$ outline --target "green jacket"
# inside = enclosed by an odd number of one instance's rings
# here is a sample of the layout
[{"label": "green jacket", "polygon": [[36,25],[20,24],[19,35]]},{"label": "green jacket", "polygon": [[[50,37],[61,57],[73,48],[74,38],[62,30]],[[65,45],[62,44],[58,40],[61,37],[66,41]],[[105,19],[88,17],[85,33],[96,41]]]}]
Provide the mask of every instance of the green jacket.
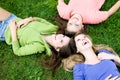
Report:
[{"label": "green jacket", "polygon": [[[44,34],[50,35],[56,33],[56,32],[58,29],[58,27],[41,18],[37,18],[37,21],[35,21],[31,22],[24,27],[22,28],[17,29],[17,34],[18,40],[13,42],[12,41],[11,34],[9,26],[7,28],[5,32],[5,39],[7,44],[12,45],[12,46],[14,53],[15,54],[19,56],[30,55],[30,54],[43,53],[41,52],[45,51],[47,55],[51,55],[51,52],[50,47],[46,42],[42,35],[41,34],[45,35]],[[19,21],[23,19],[17,18],[16,21]]]}]

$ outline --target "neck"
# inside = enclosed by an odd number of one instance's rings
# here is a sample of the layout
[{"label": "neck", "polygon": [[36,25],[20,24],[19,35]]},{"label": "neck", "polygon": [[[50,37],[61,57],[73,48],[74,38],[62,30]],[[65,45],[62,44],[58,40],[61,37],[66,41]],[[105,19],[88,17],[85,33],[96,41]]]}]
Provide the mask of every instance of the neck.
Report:
[{"label": "neck", "polygon": [[95,64],[99,62],[100,62],[100,61],[97,56],[95,52],[94,52],[92,48],[88,48],[90,49],[87,49],[83,51],[82,52],[83,56],[84,54],[85,60],[85,64]]},{"label": "neck", "polygon": [[43,35],[44,38],[47,43],[50,44],[52,40],[51,39],[52,35]]}]

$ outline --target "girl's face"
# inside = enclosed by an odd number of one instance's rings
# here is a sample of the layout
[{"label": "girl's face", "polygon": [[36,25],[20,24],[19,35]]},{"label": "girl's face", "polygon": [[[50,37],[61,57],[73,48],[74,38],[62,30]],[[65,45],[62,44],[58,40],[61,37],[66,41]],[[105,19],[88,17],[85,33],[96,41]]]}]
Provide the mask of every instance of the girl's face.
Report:
[{"label": "girl's face", "polygon": [[83,34],[80,34],[75,37],[75,41],[77,49],[77,51],[81,52],[82,51],[88,49],[86,48],[91,48],[92,47],[92,43],[90,38],[87,36]]},{"label": "girl's face", "polygon": [[71,32],[75,32],[75,33],[79,31],[83,28],[82,19],[80,15],[76,14],[74,14],[69,20],[67,24],[67,31]]},{"label": "girl's face", "polygon": [[68,44],[70,40],[70,38],[62,34],[54,34],[54,36],[53,34],[51,38],[52,40],[51,44],[58,52],[60,48]]}]

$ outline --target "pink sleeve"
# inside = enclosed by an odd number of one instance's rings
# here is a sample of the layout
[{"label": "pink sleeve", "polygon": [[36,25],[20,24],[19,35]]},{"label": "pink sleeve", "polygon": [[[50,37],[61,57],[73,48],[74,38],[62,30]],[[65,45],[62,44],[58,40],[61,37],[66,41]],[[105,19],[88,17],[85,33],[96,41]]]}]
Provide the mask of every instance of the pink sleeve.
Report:
[{"label": "pink sleeve", "polygon": [[108,17],[108,12],[106,11],[97,11],[96,13],[92,14],[93,16],[92,15],[93,19],[94,20],[91,20],[92,25],[93,24],[97,24],[102,22],[106,20],[107,18],[108,20],[109,15]]},{"label": "pink sleeve", "polygon": [[68,8],[68,4],[67,6],[64,2],[60,1],[62,2],[58,2],[57,9],[60,17],[67,20],[70,18],[70,13]]}]

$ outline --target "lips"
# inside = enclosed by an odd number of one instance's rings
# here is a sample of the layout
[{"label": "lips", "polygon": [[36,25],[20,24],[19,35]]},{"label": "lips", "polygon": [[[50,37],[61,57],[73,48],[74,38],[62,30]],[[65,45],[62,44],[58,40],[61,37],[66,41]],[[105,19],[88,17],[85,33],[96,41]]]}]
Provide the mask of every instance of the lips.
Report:
[{"label": "lips", "polygon": [[83,45],[82,43],[83,46],[87,44],[88,43],[90,42],[86,41],[83,41]]}]

